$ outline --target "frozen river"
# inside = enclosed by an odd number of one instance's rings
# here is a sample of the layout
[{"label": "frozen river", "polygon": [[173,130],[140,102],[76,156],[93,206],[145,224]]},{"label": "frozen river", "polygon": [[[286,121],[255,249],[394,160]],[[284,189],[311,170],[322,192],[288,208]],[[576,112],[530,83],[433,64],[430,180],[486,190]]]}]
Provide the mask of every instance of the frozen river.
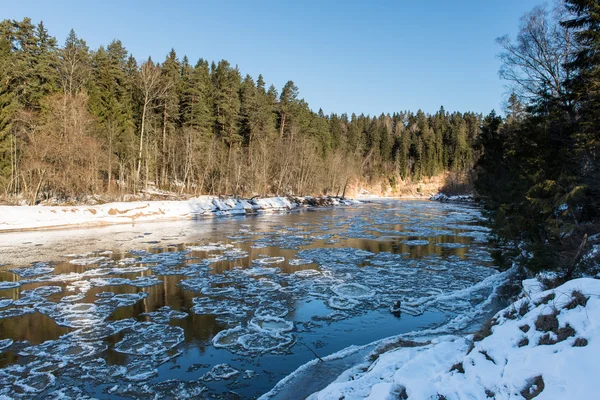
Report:
[{"label": "frozen river", "polygon": [[[317,355],[322,357],[348,347],[415,330],[454,331],[467,328],[491,306],[496,270],[491,259],[487,228],[482,227],[480,210],[470,206],[419,201],[387,201],[342,208],[220,219],[145,224],[81,230],[0,234],[0,303],[0,396],[24,397],[169,398],[201,397],[254,398],[270,390],[278,381]],[[401,300],[401,311],[393,314],[389,309]]]}]

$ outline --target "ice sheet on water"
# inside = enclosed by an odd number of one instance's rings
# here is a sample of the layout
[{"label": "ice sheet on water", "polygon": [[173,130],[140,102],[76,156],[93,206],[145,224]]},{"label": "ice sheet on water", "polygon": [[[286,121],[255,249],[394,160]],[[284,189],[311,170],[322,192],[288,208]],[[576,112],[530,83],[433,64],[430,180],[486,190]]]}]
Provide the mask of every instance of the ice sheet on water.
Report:
[{"label": "ice sheet on water", "polygon": [[131,280],[127,278],[124,278],[117,277],[113,278],[96,278],[90,279],[90,283],[94,286],[96,287],[115,286],[126,285],[130,284]]},{"label": "ice sheet on water", "polygon": [[165,306],[160,308],[155,311],[139,314],[142,316],[148,316],[152,322],[159,323],[169,323],[171,319],[183,319],[189,316],[186,312],[174,310],[170,306]]},{"label": "ice sheet on water", "polygon": [[92,357],[106,350],[108,346],[102,342],[77,342],[73,341],[67,336],[54,340],[47,341],[41,344],[27,347],[20,351],[18,355],[25,356],[33,356],[39,359],[43,359],[47,361],[52,360],[64,364],[87,358]]},{"label": "ice sheet on water", "polygon": [[211,282],[208,277],[193,277],[195,278],[190,278],[180,281],[179,285],[186,290],[197,292],[201,292],[202,289],[209,286]]},{"label": "ice sheet on water", "polygon": [[429,244],[430,242],[427,240],[421,239],[423,240],[414,239],[416,240],[407,240],[400,242],[403,244],[410,246],[424,246]]},{"label": "ice sheet on water", "polygon": [[450,249],[465,248],[470,246],[468,244],[458,243],[436,243],[435,245],[439,247]]},{"label": "ice sheet on water", "polygon": [[240,373],[240,371],[234,368],[227,364],[217,364],[209,371],[200,378],[201,380],[206,381],[216,381],[227,380],[232,378]]},{"label": "ice sheet on water", "polygon": [[254,263],[261,265],[265,265],[276,264],[281,263],[285,261],[285,257],[264,257],[253,260]]},{"label": "ice sheet on water", "polygon": [[108,309],[115,309],[121,307],[126,307],[131,306],[148,296],[148,292],[127,293],[119,294],[115,294],[111,292],[103,292],[96,295],[99,299],[94,302],[96,305],[100,305],[107,306]]},{"label": "ice sheet on water", "polygon": [[0,340],[0,351],[1,351],[8,348],[13,345],[13,340],[11,339],[4,339]]},{"label": "ice sheet on water", "polygon": [[140,276],[135,279],[130,281],[129,284],[131,286],[142,288],[156,285],[161,284],[164,282],[155,276]]},{"label": "ice sheet on water", "polygon": [[55,268],[50,266],[46,263],[35,263],[33,266],[10,270],[14,273],[22,278],[28,278],[37,276],[41,275],[45,275],[53,272]]},{"label": "ice sheet on water", "polygon": [[295,271],[294,274],[295,276],[303,278],[313,278],[322,275],[320,271],[312,269],[307,269],[305,270]]},{"label": "ice sheet on water", "polygon": [[111,260],[107,257],[101,256],[102,257],[81,258],[80,258],[69,260],[69,263],[74,265],[85,266],[96,264],[104,263],[109,261]]},{"label": "ice sheet on water", "polygon": [[248,315],[251,310],[251,307],[237,300],[225,299],[215,300],[209,297],[197,297],[193,299],[194,307],[193,305],[192,310],[195,314],[202,315],[215,315],[221,317],[220,320],[229,323],[242,321],[247,318]]},{"label": "ice sheet on water", "polygon": [[4,282],[0,282],[0,290],[10,289],[19,287],[21,284],[21,282],[17,281],[2,281]]},{"label": "ice sheet on water", "polygon": [[59,286],[41,286],[31,290],[24,290],[20,296],[43,297],[48,297],[62,292],[62,288]]},{"label": "ice sheet on water", "polygon": [[281,272],[281,268],[275,267],[270,267],[257,266],[249,268],[248,268],[242,271],[246,274],[250,276],[260,276],[273,275],[277,274]]},{"label": "ice sheet on water", "polygon": [[290,311],[288,305],[281,302],[276,302],[266,301],[261,303],[254,313],[255,317],[267,317],[271,316],[280,317],[280,318],[286,316]]},{"label": "ice sheet on water", "polygon": [[210,243],[205,245],[193,246],[188,246],[187,249],[191,251],[205,252],[224,251],[234,247],[233,245],[220,242],[216,243]]},{"label": "ice sheet on water", "polygon": [[184,330],[180,327],[172,326],[148,322],[142,322],[134,325],[131,329],[132,332],[127,334],[122,340],[115,345],[114,350],[118,352],[127,354],[145,356],[155,355],[163,353],[173,348],[183,342],[184,338]]},{"label": "ice sheet on water", "polygon": [[43,392],[49,387],[55,384],[56,377],[49,373],[44,374],[40,373],[41,374],[31,374],[24,379],[18,380],[13,384],[15,392],[19,393],[23,395],[31,395]]},{"label": "ice sheet on water", "polygon": [[310,264],[314,262],[312,260],[297,258],[293,258],[295,259],[290,259],[288,260],[288,264],[291,266],[300,266]]},{"label": "ice sheet on water", "polygon": [[356,283],[345,283],[333,287],[332,290],[334,293],[341,297],[353,299],[363,299],[372,297],[375,295],[375,291],[363,285]]},{"label": "ice sheet on water", "polygon": [[[277,354],[284,353],[295,343],[295,336],[288,334],[257,332],[251,332],[239,337],[238,341],[241,346],[241,354],[260,354],[273,353]],[[233,352],[236,352],[234,348]]]},{"label": "ice sheet on water", "polygon": [[104,339],[108,337],[116,334],[131,327],[137,322],[132,318],[115,321],[107,321],[97,324],[79,329],[66,335],[76,341],[89,341],[91,342]]},{"label": "ice sheet on water", "polygon": [[360,304],[359,301],[350,298],[337,296],[332,296],[334,297],[329,298],[327,304],[332,308],[339,310],[351,310]]},{"label": "ice sheet on water", "polygon": [[318,264],[333,263],[339,262],[341,259],[346,263],[354,263],[358,264],[363,262],[374,255],[374,253],[368,251],[352,248],[343,248],[319,248],[302,250],[297,253],[297,257],[310,260]]},{"label": "ice sheet on water", "polygon": [[14,308],[9,308],[1,310],[0,311],[0,319],[18,317],[25,315],[34,313],[35,309],[34,308],[26,307],[12,307]]},{"label": "ice sheet on water", "polygon": [[273,335],[291,331],[294,329],[294,324],[292,321],[288,321],[282,318],[273,316],[256,316],[250,320],[248,324],[248,327],[253,330]]},{"label": "ice sheet on water", "polygon": [[10,306],[13,302],[13,300],[9,298],[0,298],[0,308],[4,308]]}]

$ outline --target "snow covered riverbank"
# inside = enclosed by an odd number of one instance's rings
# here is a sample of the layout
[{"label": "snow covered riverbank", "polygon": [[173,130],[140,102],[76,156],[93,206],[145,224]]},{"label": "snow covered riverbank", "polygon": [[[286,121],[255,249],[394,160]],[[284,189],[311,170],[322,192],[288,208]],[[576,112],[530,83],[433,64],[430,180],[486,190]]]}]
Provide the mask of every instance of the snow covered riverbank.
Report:
[{"label": "snow covered riverbank", "polygon": [[429,200],[436,201],[444,203],[448,202],[455,203],[474,203],[475,201],[473,194],[461,195],[452,195],[448,196],[443,193],[439,193],[430,197]]},{"label": "snow covered riverbank", "polygon": [[570,281],[555,289],[543,291],[536,280],[523,281],[523,293],[520,299],[494,316],[490,326],[474,335],[462,336],[451,335],[420,339],[400,337],[380,342],[376,349],[342,374],[324,389],[312,395],[308,399],[483,399],[487,398],[504,399],[560,399],[595,399],[600,388],[596,367],[600,349],[600,279],[582,278]]},{"label": "snow covered riverbank", "polygon": [[90,206],[0,206],[0,232],[73,227],[86,227],[139,222],[182,219],[191,219],[203,216],[221,216],[250,214],[260,212],[288,211],[302,207],[319,206],[330,206],[349,205],[359,203],[354,200],[326,197],[321,198],[303,197],[281,197],[246,199],[229,198],[225,199],[211,196],[204,196],[184,201],[155,201],[119,202]]}]

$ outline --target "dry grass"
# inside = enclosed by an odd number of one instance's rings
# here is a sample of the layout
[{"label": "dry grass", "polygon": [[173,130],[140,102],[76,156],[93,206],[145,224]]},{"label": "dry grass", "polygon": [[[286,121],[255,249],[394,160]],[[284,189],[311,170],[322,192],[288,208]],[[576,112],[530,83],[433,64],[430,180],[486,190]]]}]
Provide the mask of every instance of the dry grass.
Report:
[{"label": "dry grass", "polygon": [[522,389],[520,393],[526,400],[530,400],[538,396],[543,390],[545,386],[543,379],[541,375],[535,377],[529,381],[525,388]]},{"label": "dry grass", "polygon": [[462,361],[458,363],[454,364],[449,371],[449,372],[456,371],[463,374],[465,373],[465,372]]},{"label": "dry grass", "polygon": [[590,297],[587,297],[579,291],[578,290],[574,290],[571,295],[572,295],[572,300],[567,304],[563,307],[569,310],[573,309],[579,306],[585,307],[589,298]]}]

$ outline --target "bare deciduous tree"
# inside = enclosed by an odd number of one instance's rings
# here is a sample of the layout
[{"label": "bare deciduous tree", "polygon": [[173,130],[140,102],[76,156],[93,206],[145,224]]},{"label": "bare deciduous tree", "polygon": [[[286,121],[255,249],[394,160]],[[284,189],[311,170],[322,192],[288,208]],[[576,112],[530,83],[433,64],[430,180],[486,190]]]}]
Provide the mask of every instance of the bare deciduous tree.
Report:
[{"label": "bare deciduous tree", "polygon": [[544,6],[538,6],[521,18],[521,25],[515,43],[506,35],[495,40],[504,49],[499,55],[502,65],[499,72],[501,78],[511,82],[511,89],[523,102],[528,103],[541,95],[545,98],[558,98],[562,96],[565,90],[564,83],[570,73],[566,65],[572,58],[574,53],[574,45],[570,32],[559,23],[566,11],[561,3],[551,12]]}]

